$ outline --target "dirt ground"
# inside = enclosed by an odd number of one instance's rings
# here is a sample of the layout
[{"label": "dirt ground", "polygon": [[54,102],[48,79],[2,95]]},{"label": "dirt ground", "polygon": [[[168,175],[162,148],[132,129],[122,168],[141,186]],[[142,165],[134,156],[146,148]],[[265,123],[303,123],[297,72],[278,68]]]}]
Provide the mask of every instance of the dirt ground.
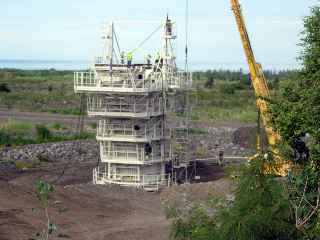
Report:
[{"label": "dirt ground", "polygon": [[[96,166],[96,161],[79,162],[75,159],[68,162],[62,162],[57,159],[55,163],[49,162],[37,168],[21,170],[15,168],[14,164],[0,162],[0,240],[29,240],[36,239],[36,234],[44,229],[46,225],[46,219],[40,203],[35,194],[35,183],[39,178],[55,183],[55,191],[50,202],[49,214],[57,229],[49,239],[53,240],[64,239],[87,240],[142,240],[146,239],[161,240],[169,240],[170,222],[166,217],[162,201],[168,199],[178,199],[186,193],[193,198],[203,199],[213,192],[219,194],[230,194],[230,182],[224,178],[224,173],[221,168],[213,165],[199,164],[197,173],[205,183],[197,183],[174,186],[157,193],[147,192],[135,189],[116,186],[100,186],[92,185],[92,169]],[[36,113],[9,112],[0,110],[0,122],[12,117],[17,119],[44,123],[57,121],[72,125],[77,121],[76,117],[59,115]]]},{"label": "dirt ground", "polygon": [[[170,222],[167,220],[160,200],[169,196],[174,198],[176,192],[180,194],[185,188],[190,192],[194,191],[194,196],[207,196],[209,183],[191,184],[182,186],[175,186],[158,193],[146,192],[139,190],[116,186],[97,186],[91,184],[91,170],[95,164],[91,162],[81,163],[75,161],[68,164],[64,163],[51,163],[35,169],[19,170],[10,165],[0,168],[0,240],[28,240],[35,239],[36,233],[41,231],[45,226],[45,219],[44,212],[35,194],[34,187],[35,181],[40,178],[50,182],[56,182],[55,191],[51,200],[49,212],[53,222],[57,225],[57,230],[50,239],[103,240],[142,240],[147,239],[162,240],[169,239]],[[210,175],[216,178],[223,175],[222,170],[213,166]],[[65,168],[64,176],[60,177]]]}]

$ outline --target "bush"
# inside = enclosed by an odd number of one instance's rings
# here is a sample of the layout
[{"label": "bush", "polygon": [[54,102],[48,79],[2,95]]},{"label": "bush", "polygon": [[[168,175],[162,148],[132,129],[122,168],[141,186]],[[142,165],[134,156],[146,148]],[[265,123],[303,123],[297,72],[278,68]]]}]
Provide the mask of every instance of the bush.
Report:
[{"label": "bush", "polygon": [[89,124],[92,129],[96,129],[97,128],[97,124],[98,123],[94,122]]},{"label": "bush", "polygon": [[49,129],[46,126],[42,125],[38,125],[37,123],[36,128],[36,132],[37,140],[41,142],[43,142],[47,141],[51,138],[51,134]]},{"label": "bush", "polygon": [[209,77],[207,81],[205,83],[205,87],[208,88],[212,88],[214,86],[214,82],[215,82],[213,78],[214,77]]},{"label": "bush", "polygon": [[266,161],[263,157],[259,156],[248,165],[241,168],[237,186],[234,200],[222,200],[210,198],[203,204],[188,204],[183,211],[179,209],[175,211],[171,210],[172,226],[171,235],[174,240],[223,240],[227,239],[234,240],[263,240],[280,239],[284,240],[297,239],[300,237],[294,225],[294,217],[289,204],[288,197],[280,180],[270,172],[267,176],[265,172]]},{"label": "bush", "polygon": [[2,129],[0,129],[0,146],[3,145],[10,146],[11,144],[11,140],[10,136],[7,132]]},{"label": "bush", "polygon": [[60,130],[64,128],[62,124],[58,122],[56,122],[52,124],[52,128],[56,130]]},{"label": "bush", "polygon": [[0,83],[0,92],[7,92],[7,93],[11,92],[11,90],[6,83],[2,83],[1,85]]},{"label": "bush", "polygon": [[296,230],[294,226],[294,219],[290,210],[290,206],[286,192],[284,187],[274,174],[265,174],[265,168],[266,160],[261,156],[251,161],[250,165],[243,167],[237,188],[235,194],[235,200],[231,207],[222,211],[220,217],[221,225],[220,230],[225,239],[235,239],[239,240],[256,239],[296,239]]},{"label": "bush", "polygon": [[230,84],[224,83],[222,84],[220,84],[219,89],[220,87],[220,92],[224,94],[230,94],[230,95],[235,93],[236,89],[236,86],[234,84]]}]

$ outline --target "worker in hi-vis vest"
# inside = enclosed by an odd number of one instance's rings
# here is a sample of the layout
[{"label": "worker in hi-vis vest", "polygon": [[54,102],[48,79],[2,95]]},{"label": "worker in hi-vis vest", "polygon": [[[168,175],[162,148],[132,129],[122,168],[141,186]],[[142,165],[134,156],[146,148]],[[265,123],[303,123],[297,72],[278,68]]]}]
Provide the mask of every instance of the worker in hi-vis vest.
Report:
[{"label": "worker in hi-vis vest", "polygon": [[133,56],[132,52],[128,52],[127,55],[127,62],[128,66],[131,66],[132,62]]},{"label": "worker in hi-vis vest", "polygon": [[123,50],[120,54],[120,60],[121,64],[124,64],[125,62],[125,53]]}]

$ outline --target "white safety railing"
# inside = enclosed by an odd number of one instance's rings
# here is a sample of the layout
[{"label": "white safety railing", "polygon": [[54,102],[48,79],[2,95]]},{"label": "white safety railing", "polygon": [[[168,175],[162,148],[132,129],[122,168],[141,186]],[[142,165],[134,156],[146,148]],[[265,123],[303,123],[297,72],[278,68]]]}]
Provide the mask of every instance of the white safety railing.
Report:
[{"label": "white safety railing", "polygon": [[170,186],[171,182],[171,178],[170,174],[147,175],[129,174],[125,174],[107,173],[106,170],[102,170],[98,167],[93,169],[93,183],[96,184],[103,184],[107,183],[111,184],[128,185],[135,186],[139,188],[142,188],[146,190],[158,191],[162,186]]},{"label": "white safety railing", "polygon": [[97,85],[97,80],[94,74],[94,72],[75,72],[74,75],[74,83],[75,89],[80,86],[85,87],[93,87]]},{"label": "white safety railing", "polygon": [[112,102],[102,98],[95,96],[89,96],[88,99],[87,104],[87,108],[89,113],[99,112],[104,113],[121,113],[140,114],[145,113],[146,116],[157,115],[162,114],[165,110],[166,112],[165,105],[160,98],[155,100],[155,99],[148,100],[147,103],[138,103],[136,102],[130,103],[122,101],[121,100]]},{"label": "white safety railing", "polygon": [[175,88],[188,89],[192,87],[192,73],[185,74],[187,73],[184,72],[178,72],[178,73],[173,75],[168,78],[168,87],[171,88]]},{"label": "white safety railing", "polygon": [[119,161],[128,163],[137,161],[143,163],[147,163],[158,162],[162,160],[161,152],[159,151],[155,152],[154,150],[152,153],[148,154],[145,153],[144,148],[140,148],[135,151],[125,150],[117,150],[109,151],[104,149],[102,152],[102,158],[104,158],[110,161]]},{"label": "white safety railing", "polygon": [[119,73],[119,72],[116,73],[98,76],[93,73],[95,72],[74,72],[74,81],[75,89],[94,87],[103,90],[104,88],[127,89],[132,89],[138,91],[138,92],[143,91],[162,90],[162,81],[157,81],[150,79],[144,79],[144,76],[141,74],[128,71],[129,72],[123,72]]},{"label": "white safety railing", "polygon": [[144,74],[127,71],[129,72],[116,72],[112,74],[102,75],[98,77],[94,72],[74,72],[74,83],[76,91],[82,88],[89,90],[88,88],[92,87],[103,90],[103,88],[127,89],[131,89],[139,92],[142,91],[152,91],[157,90],[159,91],[166,88],[190,88],[192,84],[192,77],[191,72],[187,74],[183,72],[179,72],[168,77],[166,81],[162,78],[161,73],[157,73],[151,75],[147,78],[144,78]]},{"label": "white safety railing", "polygon": [[[149,126],[149,127],[145,125],[141,127],[138,127],[141,129],[135,129],[135,125],[133,124],[109,124],[104,121],[99,121],[98,127],[97,130],[97,136],[102,138],[107,137],[122,137],[143,138],[158,138],[162,137],[163,133],[161,126],[161,124],[159,127],[159,124],[154,124],[153,126]],[[169,135],[170,130],[166,129],[167,131],[165,132],[168,137]]]}]

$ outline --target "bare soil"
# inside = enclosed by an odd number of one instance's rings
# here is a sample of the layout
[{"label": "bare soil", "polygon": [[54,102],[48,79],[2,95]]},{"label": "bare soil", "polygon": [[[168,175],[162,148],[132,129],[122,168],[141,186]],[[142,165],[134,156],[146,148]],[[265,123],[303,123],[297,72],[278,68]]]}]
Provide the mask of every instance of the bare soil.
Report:
[{"label": "bare soil", "polygon": [[[21,170],[16,168],[13,163],[4,163],[0,161],[0,240],[29,240],[36,239],[36,234],[44,229],[46,225],[46,219],[41,204],[35,194],[35,181],[40,178],[55,184],[55,191],[50,202],[49,214],[57,229],[49,239],[53,240],[64,239],[87,240],[142,240],[146,239],[161,240],[169,240],[170,222],[166,217],[162,201],[180,198],[185,192],[194,199],[202,199],[213,193],[220,194],[228,194],[232,190],[229,180],[225,179],[223,170],[219,167],[203,163],[198,165],[197,175],[201,175],[201,180],[207,183],[197,183],[174,186],[157,193],[147,192],[135,189],[116,186],[98,186],[91,184],[92,176],[92,170],[97,164],[96,160],[89,159],[85,162],[78,162],[77,158],[64,163],[58,159],[54,163],[48,162],[37,168]],[[72,124],[76,122],[76,117],[50,114],[12,112],[0,111],[0,122],[12,116],[21,120],[48,122],[49,121],[63,121],[67,124]]]},{"label": "bare soil", "polygon": [[[0,240],[28,240],[35,239],[36,233],[41,232],[45,227],[46,222],[43,209],[35,194],[34,188],[36,180],[40,178],[55,183],[55,191],[50,202],[49,213],[53,221],[57,226],[57,230],[50,239],[107,240],[139,240],[147,239],[162,240],[169,239],[170,222],[166,218],[161,199],[174,196],[178,197],[186,189],[192,192],[195,197],[207,196],[209,183],[192,184],[191,190],[187,185],[175,186],[158,193],[146,192],[135,189],[116,186],[97,186],[91,184],[92,170],[96,163],[92,162],[79,163],[75,160],[68,163],[50,163],[34,169],[19,170],[12,166],[0,167]],[[212,170],[209,175],[214,179],[222,175],[222,170],[212,166],[208,166]],[[205,178],[208,179],[208,173]]]}]

